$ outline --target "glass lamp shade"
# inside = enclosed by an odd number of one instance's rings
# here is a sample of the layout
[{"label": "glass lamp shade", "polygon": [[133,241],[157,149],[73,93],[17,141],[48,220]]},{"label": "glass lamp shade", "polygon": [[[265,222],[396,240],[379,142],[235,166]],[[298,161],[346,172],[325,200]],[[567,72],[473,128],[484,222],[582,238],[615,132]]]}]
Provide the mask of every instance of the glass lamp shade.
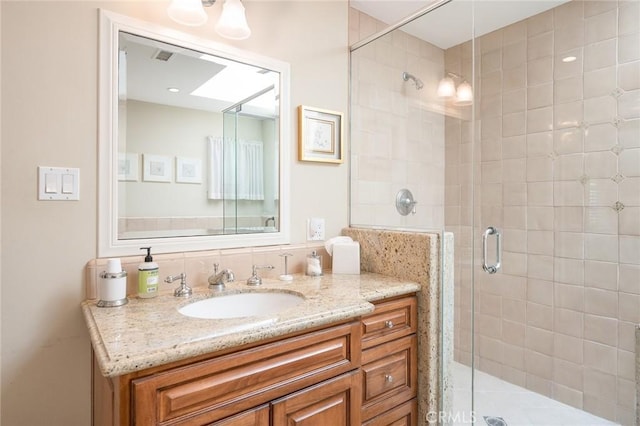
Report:
[{"label": "glass lamp shade", "polygon": [[225,0],[223,6],[221,15],[215,27],[215,31],[221,36],[229,39],[240,40],[246,39],[251,35],[251,31],[247,23],[245,13],[245,9],[240,0]]},{"label": "glass lamp shade", "polygon": [[438,86],[437,93],[438,97],[443,98],[450,98],[456,95],[456,91],[454,81],[450,77],[446,77],[441,79]]},{"label": "glass lamp shade", "polygon": [[176,22],[189,26],[200,26],[207,22],[208,16],[204,10],[203,5],[201,0],[173,0],[167,10],[169,17]]},{"label": "glass lamp shade", "polygon": [[473,93],[471,85],[468,82],[464,81],[458,86],[456,93],[456,99],[453,104],[460,106],[465,106],[473,104]]}]

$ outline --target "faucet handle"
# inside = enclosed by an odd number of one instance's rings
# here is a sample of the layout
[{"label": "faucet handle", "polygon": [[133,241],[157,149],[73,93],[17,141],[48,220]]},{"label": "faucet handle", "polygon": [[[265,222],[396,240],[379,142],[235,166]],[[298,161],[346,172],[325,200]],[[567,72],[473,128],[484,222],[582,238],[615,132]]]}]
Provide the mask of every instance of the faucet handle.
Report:
[{"label": "faucet handle", "polygon": [[168,283],[172,283],[175,281],[179,279],[181,280],[185,280],[186,278],[186,274],[184,273],[182,273],[178,275],[170,275],[165,278],[164,282]]},{"label": "faucet handle", "polygon": [[186,273],[182,273],[176,276],[171,276],[166,277],[164,281],[168,283],[171,283],[179,279],[181,280],[180,286],[174,290],[174,297],[188,297],[192,295],[193,291],[187,284],[186,279]]},{"label": "faucet handle", "polygon": [[219,267],[219,263],[215,263],[213,264],[214,270],[214,274],[217,274],[218,272]]},{"label": "faucet handle", "polygon": [[262,278],[258,276],[257,270],[260,269],[274,269],[274,265],[263,265],[259,266],[254,264],[252,267],[252,276],[248,279],[247,280],[247,285],[253,286],[257,286],[262,284]]}]

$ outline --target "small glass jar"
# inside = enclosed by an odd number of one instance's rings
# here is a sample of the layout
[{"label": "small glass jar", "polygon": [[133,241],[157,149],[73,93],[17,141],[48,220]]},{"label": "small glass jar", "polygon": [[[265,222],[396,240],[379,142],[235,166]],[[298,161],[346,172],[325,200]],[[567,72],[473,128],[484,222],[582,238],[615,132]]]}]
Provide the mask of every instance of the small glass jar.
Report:
[{"label": "small glass jar", "polygon": [[322,269],[322,256],[318,255],[316,251],[314,251],[309,255],[307,256],[306,261],[306,267],[305,271],[306,275],[311,276],[323,276]]}]

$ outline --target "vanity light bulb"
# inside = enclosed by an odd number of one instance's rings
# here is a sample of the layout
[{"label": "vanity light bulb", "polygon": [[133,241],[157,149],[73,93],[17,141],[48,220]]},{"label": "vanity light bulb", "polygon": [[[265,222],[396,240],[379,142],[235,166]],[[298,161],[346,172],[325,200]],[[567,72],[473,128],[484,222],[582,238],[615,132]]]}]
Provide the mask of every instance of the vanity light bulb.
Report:
[{"label": "vanity light bulb", "polygon": [[245,9],[240,0],[225,0],[222,9],[221,15],[215,27],[215,31],[221,36],[229,39],[240,40],[246,39],[252,34],[247,22],[245,14]]},{"label": "vanity light bulb", "polygon": [[454,102],[455,105],[460,106],[467,106],[473,104],[473,93],[471,85],[467,81],[463,81],[458,87],[456,91],[456,99]]},{"label": "vanity light bulb", "polygon": [[438,97],[443,98],[452,98],[456,93],[455,85],[453,80],[449,77],[444,77],[439,83],[437,93]]},{"label": "vanity light bulb", "polygon": [[176,22],[188,26],[200,26],[207,22],[208,16],[205,11],[201,0],[172,0],[172,1],[167,11],[169,17]]}]

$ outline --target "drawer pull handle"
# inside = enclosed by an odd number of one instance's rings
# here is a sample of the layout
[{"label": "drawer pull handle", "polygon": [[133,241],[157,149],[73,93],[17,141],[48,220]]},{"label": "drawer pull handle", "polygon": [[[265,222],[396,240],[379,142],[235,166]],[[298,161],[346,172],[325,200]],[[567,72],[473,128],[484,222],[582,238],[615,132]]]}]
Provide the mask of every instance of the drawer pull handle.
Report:
[{"label": "drawer pull handle", "polygon": [[384,324],[386,328],[393,328],[394,324],[393,321],[389,320],[386,320]]},{"label": "drawer pull handle", "polygon": [[384,378],[386,383],[392,383],[394,379],[393,380],[393,376],[389,374],[385,374]]}]

